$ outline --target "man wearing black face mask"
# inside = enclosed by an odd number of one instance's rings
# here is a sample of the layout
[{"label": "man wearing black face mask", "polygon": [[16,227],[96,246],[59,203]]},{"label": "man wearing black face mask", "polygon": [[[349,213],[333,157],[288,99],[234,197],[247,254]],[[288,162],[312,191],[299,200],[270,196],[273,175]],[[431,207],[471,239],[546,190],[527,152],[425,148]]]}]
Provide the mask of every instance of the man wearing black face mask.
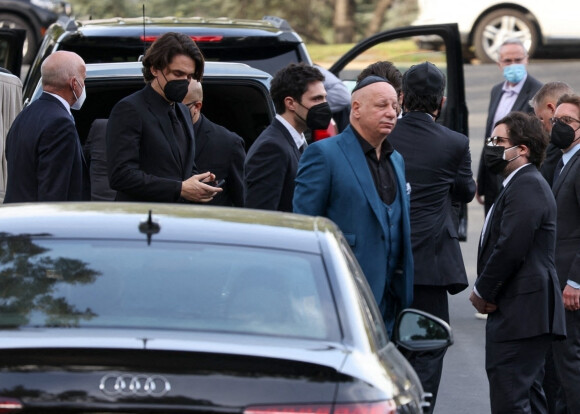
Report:
[{"label": "man wearing black face mask", "polygon": [[277,114],[270,126],[261,133],[249,150],[245,162],[245,182],[246,196],[245,207],[261,209],[291,212],[295,178],[300,157],[307,144],[303,133],[308,129],[325,129],[329,125],[332,114],[326,99],[327,94],[323,85],[324,76],[314,67],[304,64],[291,64],[276,73],[271,83],[270,91]]},{"label": "man wearing black face mask", "polygon": [[539,119],[521,112],[512,112],[497,122],[483,152],[488,168],[504,177],[503,187],[486,216],[479,244],[477,271],[478,275],[470,300],[479,313],[488,314],[486,330],[486,370],[489,382],[492,413],[547,413],[547,405],[542,385],[545,356],[552,341],[562,339],[566,333],[564,311],[555,264],[556,218],[556,203],[550,187],[538,170],[544,157],[548,139]]},{"label": "man wearing black face mask", "polygon": [[580,95],[566,94],[558,100],[552,123],[551,142],[563,151],[561,162],[556,168],[552,189],[556,200],[557,212],[556,264],[565,310],[567,337],[565,341],[553,343],[553,357],[565,396],[568,413],[580,413],[580,249],[580,182],[578,178],[580,174]]},{"label": "man wearing black face mask", "polygon": [[163,35],[153,43],[147,51],[143,61],[143,74],[147,84],[143,89],[121,100],[112,110],[107,127],[107,155],[110,186],[117,191],[116,200],[121,201],[188,202],[209,202],[221,189],[203,183],[215,180],[215,176],[209,172],[197,173],[194,161],[195,145],[192,121],[187,107],[181,103],[186,94],[191,79],[201,80],[204,66],[203,56],[191,38],[183,34],[170,32]]},{"label": "man wearing black face mask", "polygon": [[[445,77],[437,67],[428,61],[411,67],[403,76],[402,85],[404,113],[388,139],[405,160],[405,174],[411,189],[411,237],[415,267],[413,307],[434,314],[449,323],[448,294],[456,294],[464,290],[468,284],[455,224],[455,211],[452,205],[453,201],[467,203],[474,198],[476,188],[471,169],[471,158],[468,138],[435,122],[444,102]],[[428,413],[433,413],[442,372],[444,351],[437,351],[404,353],[421,379],[424,390],[433,394]]]}]

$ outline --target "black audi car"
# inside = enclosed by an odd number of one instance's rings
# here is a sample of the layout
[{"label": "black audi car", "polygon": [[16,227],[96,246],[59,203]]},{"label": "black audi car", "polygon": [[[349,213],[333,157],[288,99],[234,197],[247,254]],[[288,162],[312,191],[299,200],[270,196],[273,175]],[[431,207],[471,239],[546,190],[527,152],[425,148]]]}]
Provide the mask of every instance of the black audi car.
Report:
[{"label": "black audi car", "polygon": [[390,341],[366,280],[343,236],[328,219],[250,210],[137,203],[57,203],[1,206],[0,215],[0,413],[54,412],[95,413],[140,413],[291,414],[370,414],[421,413],[427,402],[416,374],[396,348],[437,349],[452,344],[450,328],[443,322],[418,311],[408,310],[401,315],[395,329],[395,342]]}]

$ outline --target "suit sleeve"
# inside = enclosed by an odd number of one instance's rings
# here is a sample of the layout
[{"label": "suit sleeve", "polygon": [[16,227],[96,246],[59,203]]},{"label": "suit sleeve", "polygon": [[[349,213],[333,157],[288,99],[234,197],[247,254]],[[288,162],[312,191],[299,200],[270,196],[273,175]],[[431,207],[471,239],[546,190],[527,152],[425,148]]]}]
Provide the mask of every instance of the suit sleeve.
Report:
[{"label": "suit sleeve", "polygon": [[457,173],[452,190],[452,200],[459,202],[468,203],[473,200],[475,193],[475,183],[473,176],[471,165],[471,156],[468,141],[466,137],[463,148],[463,155]]},{"label": "suit sleeve", "polygon": [[278,210],[282,193],[284,180],[288,169],[288,159],[289,155],[275,141],[264,141],[257,146],[254,152],[246,159],[245,172],[246,196],[245,207],[250,208],[270,210]]},{"label": "suit sleeve", "polygon": [[539,181],[522,177],[523,178],[510,184],[510,188],[504,196],[505,201],[501,210],[493,213],[492,221],[499,220],[498,224],[493,224],[493,228],[499,229],[499,236],[487,261],[475,285],[482,298],[490,302],[495,302],[496,297],[501,291],[503,286],[516,274],[522,265],[532,245],[535,234],[542,224],[546,214],[546,210],[550,204],[545,191],[541,188]]},{"label": "suit sleeve", "polygon": [[242,138],[232,133],[232,137],[234,138],[233,143],[230,148],[231,152],[231,156],[229,166],[228,176],[226,185],[234,206],[239,207],[243,207],[245,198],[244,189],[244,164],[246,155],[244,147],[244,142]]},{"label": "suit sleeve", "polygon": [[174,202],[179,199],[182,185],[180,180],[169,179],[148,174],[141,169],[140,155],[141,141],[144,131],[143,116],[143,110],[136,107],[132,102],[122,100],[112,110],[107,127],[107,154],[110,185],[112,189],[126,193],[134,197],[145,201]]},{"label": "suit sleeve", "polygon": [[331,185],[331,169],[327,161],[325,154],[322,149],[322,145],[317,142],[307,147],[299,162],[295,186],[293,201],[293,213],[315,216],[327,216],[326,211],[328,203]]},{"label": "suit sleeve", "polygon": [[74,123],[69,119],[62,117],[55,117],[40,138],[38,145],[38,166],[37,170],[38,190],[38,199],[49,201],[58,201],[67,200],[69,196],[69,190],[71,182],[71,177],[80,175],[83,171],[74,171],[76,156],[81,156],[80,151],[80,143]]},{"label": "suit sleeve", "polygon": [[[577,251],[575,256],[570,267],[568,274],[566,275],[566,279],[580,284],[580,251]],[[574,191],[576,195],[576,202],[577,206],[580,206],[580,180],[576,179],[574,181]]]}]

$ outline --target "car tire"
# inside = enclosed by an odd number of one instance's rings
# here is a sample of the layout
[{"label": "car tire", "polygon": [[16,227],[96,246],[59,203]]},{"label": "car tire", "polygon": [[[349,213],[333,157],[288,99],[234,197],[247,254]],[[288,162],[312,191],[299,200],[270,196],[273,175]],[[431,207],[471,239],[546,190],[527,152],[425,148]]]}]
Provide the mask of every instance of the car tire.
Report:
[{"label": "car tire", "polygon": [[20,17],[12,14],[0,13],[0,27],[22,29],[26,30],[26,38],[23,47],[23,64],[30,64],[35,56],[38,42],[37,42],[34,30],[27,22]]},{"label": "car tire", "polygon": [[538,45],[538,31],[534,23],[523,13],[517,10],[504,8],[496,10],[483,17],[477,25],[474,33],[473,44],[475,52],[475,56],[483,63],[491,63],[497,61],[497,54],[502,43],[506,40],[512,38],[520,39],[527,49],[530,56],[534,53]]}]

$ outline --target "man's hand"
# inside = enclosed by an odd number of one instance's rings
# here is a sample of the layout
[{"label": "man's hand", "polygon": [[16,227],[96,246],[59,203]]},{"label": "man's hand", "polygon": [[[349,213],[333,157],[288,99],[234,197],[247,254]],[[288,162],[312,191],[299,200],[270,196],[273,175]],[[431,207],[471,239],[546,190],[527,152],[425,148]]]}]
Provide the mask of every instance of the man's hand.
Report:
[{"label": "man's hand", "polygon": [[476,182],[476,190],[475,197],[479,204],[484,205],[484,196],[479,194],[479,192],[478,187]]},{"label": "man's hand", "polygon": [[563,291],[563,300],[565,308],[570,311],[575,311],[580,309],[580,289],[577,289],[569,285],[566,285]]},{"label": "man's hand", "polygon": [[486,314],[494,312],[497,308],[497,306],[496,305],[486,301],[482,298],[479,297],[476,293],[472,291],[469,298],[473,305],[479,313]]},{"label": "man's hand", "polygon": [[215,175],[207,171],[206,173],[195,175],[182,182],[181,197],[187,200],[195,202],[201,202],[203,203],[211,201],[216,194],[223,191],[223,189],[218,187],[212,187],[204,182],[211,182],[215,181]]}]

